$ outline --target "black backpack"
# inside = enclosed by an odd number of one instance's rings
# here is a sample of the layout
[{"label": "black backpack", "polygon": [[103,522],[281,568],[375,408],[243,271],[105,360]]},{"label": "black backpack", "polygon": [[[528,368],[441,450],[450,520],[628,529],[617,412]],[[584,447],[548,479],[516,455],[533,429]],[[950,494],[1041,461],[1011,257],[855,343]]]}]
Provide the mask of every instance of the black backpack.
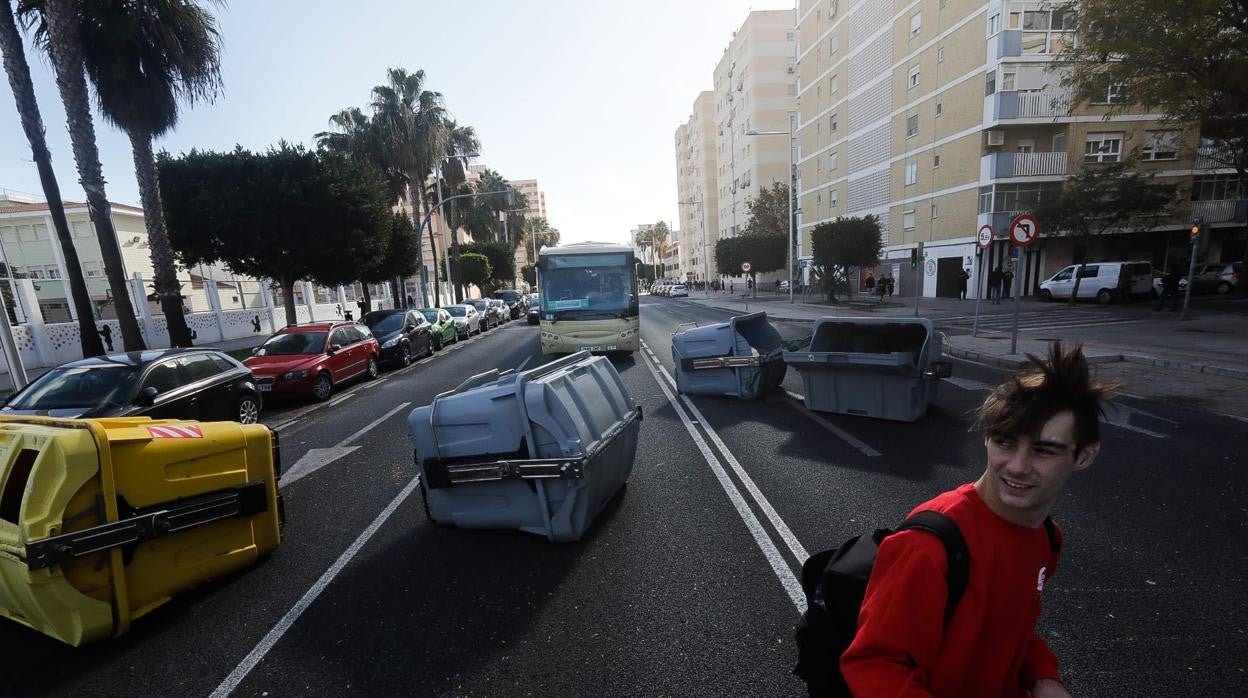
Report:
[{"label": "black backpack", "polygon": [[[814,554],[802,565],[801,582],[809,606],[799,620],[796,631],[798,662],[792,671],[806,682],[811,697],[852,697],[841,674],[839,659],[852,642],[857,631],[858,617],[879,545],[894,531],[879,529],[870,535],[851,538],[839,547]],[[969,576],[969,552],[960,530],[952,519],[935,511],[920,511],[905,520],[896,530],[919,529],[937,536],[945,547],[949,562],[946,579],[948,590],[945,618],[948,622],[965,591]],[[1044,522],[1053,552],[1060,551],[1060,538],[1050,518]]]}]

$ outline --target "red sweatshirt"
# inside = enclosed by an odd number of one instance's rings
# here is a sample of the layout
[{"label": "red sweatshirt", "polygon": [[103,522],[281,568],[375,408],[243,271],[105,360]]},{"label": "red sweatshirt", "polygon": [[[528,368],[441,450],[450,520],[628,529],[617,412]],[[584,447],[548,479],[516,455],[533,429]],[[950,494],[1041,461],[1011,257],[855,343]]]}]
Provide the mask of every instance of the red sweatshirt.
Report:
[{"label": "red sweatshirt", "polygon": [[928,696],[1006,698],[1027,696],[1034,682],[1042,677],[1060,681],[1057,658],[1034,630],[1041,611],[1040,593],[1055,571],[1058,560],[1043,526],[1032,529],[1003,520],[989,509],[970,483],[915,508],[941,512],[956,521],[970,550],[969,583],[946,630],[944,626],[948,556],[938,537],[923,531],[909,530],[887,537],[878,552],[860,615],[857,636],[840,661],[843,674],[855,697]]}]

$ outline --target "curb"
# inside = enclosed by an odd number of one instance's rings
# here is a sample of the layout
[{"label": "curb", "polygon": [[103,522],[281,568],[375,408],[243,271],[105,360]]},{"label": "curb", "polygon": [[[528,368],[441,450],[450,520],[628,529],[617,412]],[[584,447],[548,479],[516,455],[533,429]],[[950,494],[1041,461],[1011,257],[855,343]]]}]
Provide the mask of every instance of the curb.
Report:
[{"label": "curb", "polygon": [[[1248,381],[1248,369],[1196,363],[1138,354],[1111,354],[1088,355],[1087,360],[1090,365],[1124,362],[1163,368],[1170,368],[1193,373],[1205,374]],[[1016,369],[1022,368],[1030,363],[1026,358],[1017,358],[1007,355],[988,354],[954,347],[946,346],[945,353],[950,356],[999,368]]]}]

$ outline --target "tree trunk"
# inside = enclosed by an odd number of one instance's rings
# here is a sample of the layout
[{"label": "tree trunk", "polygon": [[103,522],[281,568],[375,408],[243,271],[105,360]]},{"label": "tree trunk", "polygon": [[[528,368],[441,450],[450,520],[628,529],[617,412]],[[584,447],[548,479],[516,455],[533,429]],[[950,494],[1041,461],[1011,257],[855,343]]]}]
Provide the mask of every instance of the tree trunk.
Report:
[{"label": "tree trunk", "polygon": [[193,347],[191,332],[186,321],[180,284],[176,276],[173,253],[163,218],[163,205],[160,197],[158,173],[152,152],[150,135],[131,132],[130,137],[150,250],[150,256],[154,271],[154,285],[167,325],[172,347]]},{"label": "tree trunk", "polygon": [[421,209],[421,201],[423,197],[417,196],[417,188],[411,184],[415,181],[415,175],[409,172],[408,179],[408,200],[412,208],[413,225],[417,233],[416,245],[418,284],[421,297],[421,307],[429,307],[428,298],[425,281],[427,277],[424,264],[421,229],[422,225],[420,213]]},{"label": "tree trunk", "polygon": [[286,324],[289,326],[298,324],[297,313],[293,295],[294,279],[282,278],[280,282],[283,292],[283,304],[286,315]]},{"label": "tree trunk", "polygon": [[70,295],[77,318],[83,358],[104,355],[104,347],[94,324],[95,311],[89,295],[66,217],[58,184],[52,167],[44,129],[33,88],[21,38],[17,30],[8,0],[0,2],[0,48],[23,128],[29,142],[58,240],[62,249]]},{"label": "tree trunk", "polygon": [[66,110],[67,122],[77,167],[99,243],[107,277],[112,290],[114,306],[126,351],[139,351],[145,348],[129,293],[124,264],[111,215],[111,208],[107,198],[84,74],[79,37],[77,3],[72,0],[47,0],[44,9],[44,17],[47,24],[49,52],[55,69],[57,85]]},{"label": "tree trunk", "polygon": [[364,306],[360,316],[357,320],[358,321],[362,320],[364,314],[371,311],[372,307],[371,293],[367,282],[361,282],[362,291],[364,303]]},{"label": "tree trunk", "polygon": [[1086,261],[1081,263],[1075,273],[1075,281],[1068,304],[1073,306],[1076,302],[1079,290],[1086,265]]},{"label": "tree trunk", "polygon": [[[433,265],[434,291],[433,293],[436,308],[441,306],[440,299],[438,258],[437,249],[432,222],[432,217],[428,216],[428,226],[431,254]],[[431,204],[427,199],[425,203],[427,213],[433,209]]]}]

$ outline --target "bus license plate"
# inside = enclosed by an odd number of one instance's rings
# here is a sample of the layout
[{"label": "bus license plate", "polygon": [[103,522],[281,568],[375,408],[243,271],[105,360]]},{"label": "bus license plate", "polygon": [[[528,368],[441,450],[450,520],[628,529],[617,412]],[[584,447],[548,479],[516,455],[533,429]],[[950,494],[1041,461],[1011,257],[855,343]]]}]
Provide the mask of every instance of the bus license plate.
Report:
[{"label": "bus license plate", "polygon": [[580,347],[580,351],[588,351],[592,352],[597,351],[613,351],[617,350],[617,345],[604,345],[606,346],[588,347]]}]

